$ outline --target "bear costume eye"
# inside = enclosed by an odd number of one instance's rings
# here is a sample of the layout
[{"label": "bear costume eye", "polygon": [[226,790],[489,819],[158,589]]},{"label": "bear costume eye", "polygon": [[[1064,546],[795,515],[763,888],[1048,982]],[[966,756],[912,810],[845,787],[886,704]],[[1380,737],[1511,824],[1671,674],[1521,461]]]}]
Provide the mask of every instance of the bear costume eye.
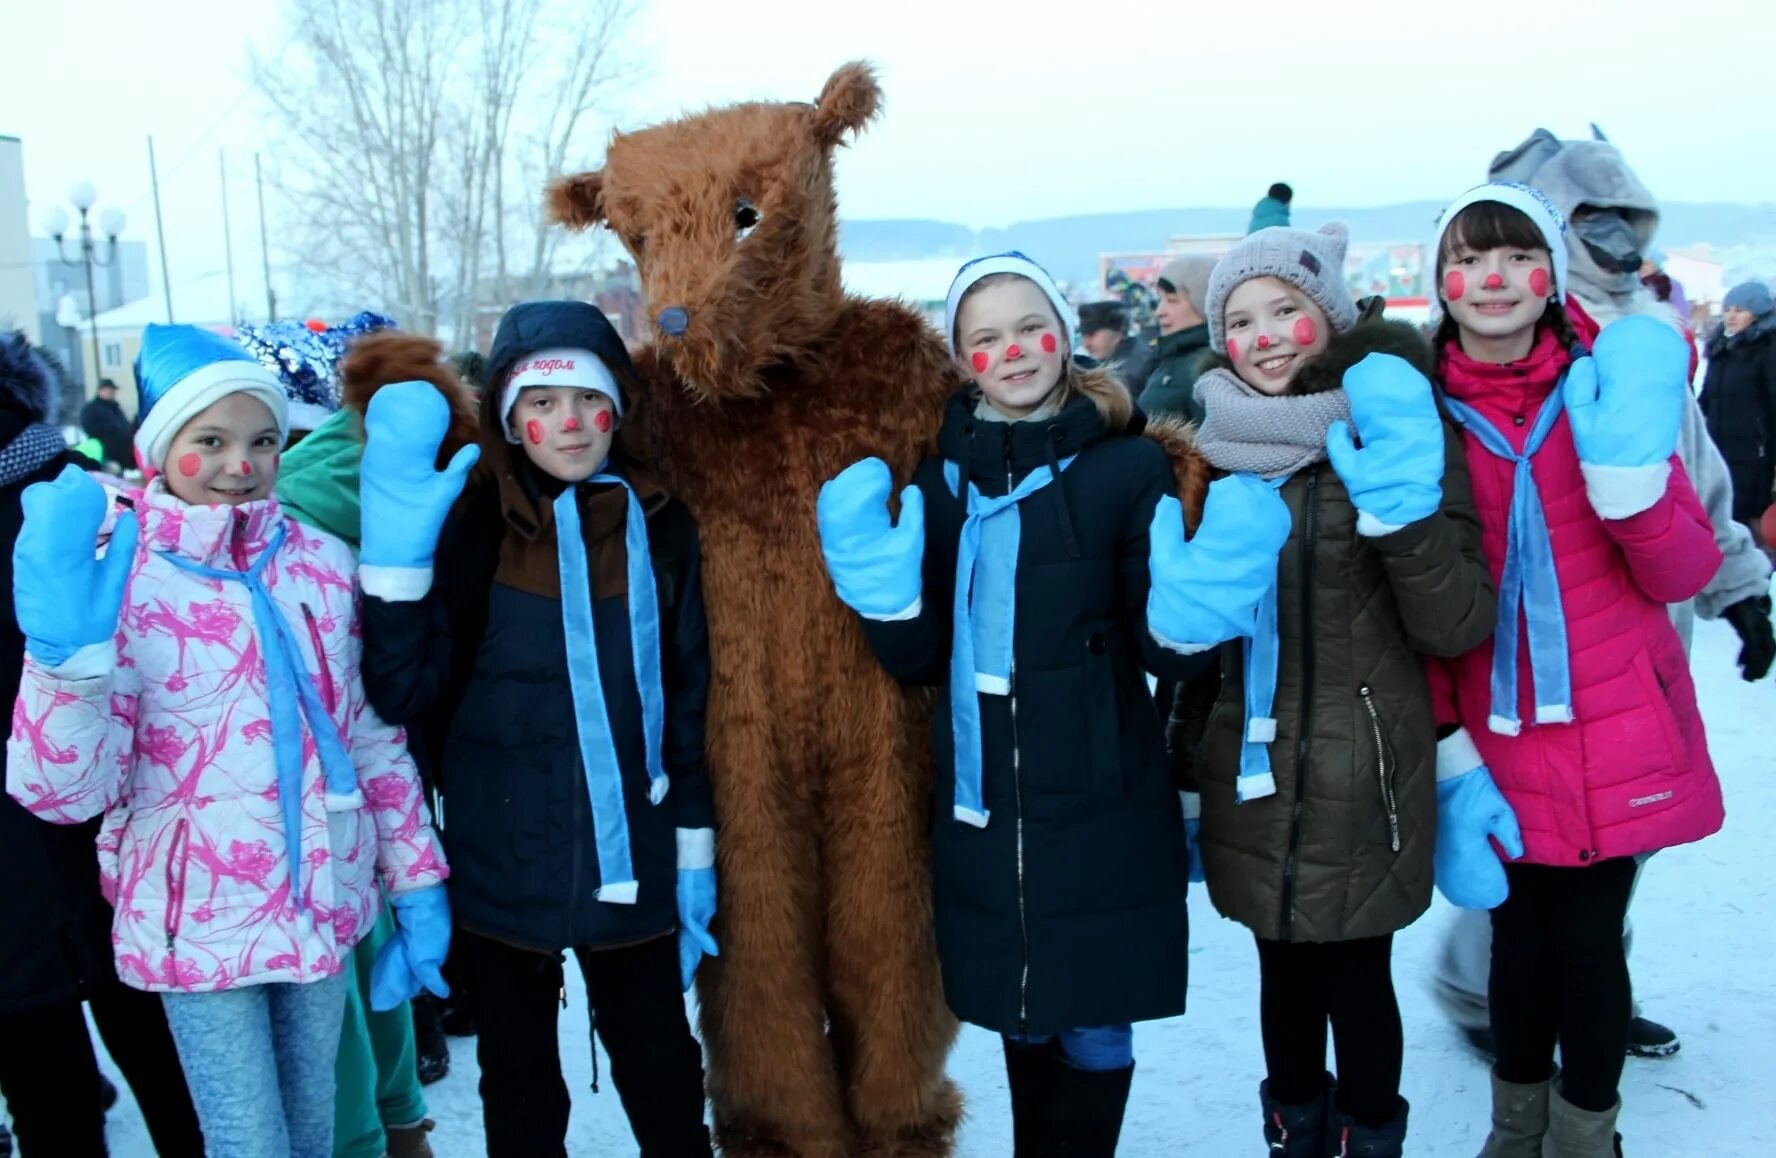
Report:
[{"label": "bear costume eye", "polygon": [[734,220],[737,242],[744,242],[762,221],[762,214],[750,200],[741,197],[735,204]]}]

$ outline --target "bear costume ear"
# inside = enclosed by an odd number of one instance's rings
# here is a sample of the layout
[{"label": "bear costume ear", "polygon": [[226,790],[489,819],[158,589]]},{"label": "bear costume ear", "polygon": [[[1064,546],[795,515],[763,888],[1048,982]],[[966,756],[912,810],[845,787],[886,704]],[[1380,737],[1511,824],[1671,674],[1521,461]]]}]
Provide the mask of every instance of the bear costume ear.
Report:
[{"label": "bear costume ear", "polygon": [[573,229],[582,230],[604,223],[605,217],[602,201],[603,172],[599,170],[557,179],[548,185],[547,196],[548,217],[553,221]]},{"label": "bear costume ear", "polygon": [[859,131],[878,113],[881,102],[881,91],[873,68],[865,62],[855,61],[842,66],[828,79],[817,101],[813,115],[813,130],[816,140],[825,148],[832,148],[840,144],[845,134]]}]

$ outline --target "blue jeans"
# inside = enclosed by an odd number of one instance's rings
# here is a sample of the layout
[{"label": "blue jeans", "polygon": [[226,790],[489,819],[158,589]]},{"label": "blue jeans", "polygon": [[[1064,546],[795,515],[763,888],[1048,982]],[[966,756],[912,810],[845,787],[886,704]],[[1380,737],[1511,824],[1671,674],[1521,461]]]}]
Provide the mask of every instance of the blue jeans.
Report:
[{"label": "blue jeans", "polygon": [[1018,1036],[1006,1035],[1013,1042],[1026,1045],[1045,1045],[1058,1040],[1060,1051],[1065,1060],[1077,1069],[1093,1072],[1110,1072],[1126,1069],[1133,1064],[1132,1025],[1123,1024],[1096,1028],[1067,1030],[1055,1035]]},{"label": "blue jeans", "polygon": [[349,971],[323,981],[258,985],[218,992],[162,994],[165,1009],[204,1134],[208,1158],[331,1158],[337,1054]]}]

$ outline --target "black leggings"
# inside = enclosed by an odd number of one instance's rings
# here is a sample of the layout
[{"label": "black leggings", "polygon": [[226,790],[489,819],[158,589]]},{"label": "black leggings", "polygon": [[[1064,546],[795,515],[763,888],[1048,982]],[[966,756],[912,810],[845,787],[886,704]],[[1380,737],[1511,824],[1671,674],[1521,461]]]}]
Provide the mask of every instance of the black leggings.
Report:
[{"label": "black leggings", "polygon": [[[100,1089],[100,1070],[81,1002],[71,1001],[0,1018],[0,1092],[5,1096],[21,1158],[100,1158],[107,1153]],[[92,1015],[107,1049],[134,1094],[157,1153],[163,1158],[203,1158],[204,1142],[159,995],[138,991],[112,979],[91,994]]]},{"label": "black leggings", "polygon": [[1337,1108],[1364,1126],[1380,1127],[1396,1117],[1403,1060],[1403,1031],[1391,973],[1391,935],[1335,943],[1287,943],[1257,938],[1261,975],[1261,1023],[1271,1097],[1285,1105],[1308,1104],[1324,1090],[1328,1024],[1331,1030],[1337,1062]]},{"label": "black leggings", "polygon": [[1603,1113],[1617,1106],[1617,1088],[1624,1065],[1632,1001],[1622,930],[1638,866],[1632,858],[1617,858],[1581,868],[1506,864],[1510,897],[1492,913],[1491,1021],[1498,1048],[1497,1075],[1506,1082],[1531,1084],[1546,1080],[1552,1071],[1557,1041],[1562,1060],[1561,1095],[1579,1109]]},{"label": "black leggings", "polygon": [[[710,1142],[704,1123],[704,1079],[699,1046],[690,1031],[681,987],[676,936],[668,935],[635,946],[595,951],[576,949],[598,1035],[610,1059],[612,1079],[644,1158],[710,1158]],[[467,984],[476,1019],[485,1135],[489,1158],[565,1158],[570,1101],[560,1064],[557,1025],[559,1011],[569,999],[564,985],[562,955],[527,951],[459,930],[452,947],[452,962]]]}]

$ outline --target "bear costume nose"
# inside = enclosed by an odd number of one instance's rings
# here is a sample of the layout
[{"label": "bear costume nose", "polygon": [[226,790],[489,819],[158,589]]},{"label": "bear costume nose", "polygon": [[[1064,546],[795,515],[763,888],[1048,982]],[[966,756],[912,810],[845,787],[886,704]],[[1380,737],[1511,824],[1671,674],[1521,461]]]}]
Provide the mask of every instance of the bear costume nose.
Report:
[{"label": "bear costume nose", "polygon": [[688,313],[683,307],[671,306],[660,311],[657,320],[658,328],[666,335],[672,337],[682,337],[688,326]]}]

